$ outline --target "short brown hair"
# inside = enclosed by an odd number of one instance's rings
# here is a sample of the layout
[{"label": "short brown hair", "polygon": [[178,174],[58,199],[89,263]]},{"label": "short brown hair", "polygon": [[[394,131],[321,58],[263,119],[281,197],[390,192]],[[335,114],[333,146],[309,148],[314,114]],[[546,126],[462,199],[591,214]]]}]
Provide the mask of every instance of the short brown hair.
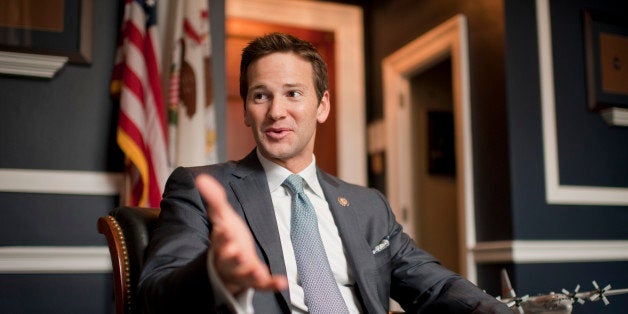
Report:
[{"label": "short brown hair", "polygon": [[316,49],[311,43],[288,34],[280,33],[271,33],[257,38],[252,41],[243,49],[240,67],[240,95],[245,105],[248,92],[248,77],[247,72],[250,64],[262,57],[277,52],[292,52],[306,59],[312,64],[314,77],[313,78],[318,100],[320,102],[324,93],[329,87],[326,63]]}]

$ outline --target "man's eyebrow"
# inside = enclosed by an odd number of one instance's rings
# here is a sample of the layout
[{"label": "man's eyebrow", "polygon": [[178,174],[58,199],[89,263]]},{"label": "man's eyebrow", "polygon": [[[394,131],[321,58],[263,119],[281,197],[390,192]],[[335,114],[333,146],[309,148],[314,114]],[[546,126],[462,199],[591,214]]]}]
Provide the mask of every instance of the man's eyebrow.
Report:
[{"label": "man's eyebrow", "polygon": [[249,90],[256,90],[263,89],[267,89],[266,85],[260,84],[259,85],[255,85],[250,87]]},{"label": "man's eyebrow", "polygon": [[[302,87],[306,86],[306,84],[296,83],[287,83],[283,85],[282,86],[283,89],[298,88],[302,88]],[[268,88],[266,85],[262,84],[257,84],[259,85],[254,85],[249,87],[249,91],[260,90],[268,90]]]},{"label": "man's eyebrow", "polygon": [[285,88],[290,88],[301,87],[305,86],[305,84],[297,83],[287,83],[282,86]]}]

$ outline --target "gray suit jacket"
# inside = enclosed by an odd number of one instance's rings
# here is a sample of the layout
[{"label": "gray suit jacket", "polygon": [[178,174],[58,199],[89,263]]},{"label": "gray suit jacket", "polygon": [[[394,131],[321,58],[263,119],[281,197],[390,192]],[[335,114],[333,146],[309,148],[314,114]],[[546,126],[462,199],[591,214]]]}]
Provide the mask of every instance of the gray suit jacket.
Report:
[{"label": "gray suit jacket", "polygon": [[[254,151],[240,161],[200,167],[176,169],[169,178],[163,198],[159,225],[151,236],[145,265],[140,280],[138,296],[146,313],[205,313],[228,312],[226,303],[215,295],[208,278],[206,254],[210,246],[209,237],[211,226],[206,217],[205,205],[194,185],[195,176],[203,173],[212,175],[224,186],[229,202],[250,227],[259,256],[269,267],[272,274],[286,274],[277,225],[265,173]],[[368,313],[388,313],[389,296],[395,299],[408,313],[513,313],[507,307],[456,274],[442,267],[434,257],[416,247],[397,222],[384,196],[376,190],[349,184],[319,170],[318,177],[336,223],[351,267],[354,271],[359,300],[364,311]],[[289,313],[291,309],[289,291],[278,292],[254,292],[253,303],[256,313]],[[390,245],[373,254],[374,248],[387,239]],[[343,197],[348,203],[342,202]]]}]

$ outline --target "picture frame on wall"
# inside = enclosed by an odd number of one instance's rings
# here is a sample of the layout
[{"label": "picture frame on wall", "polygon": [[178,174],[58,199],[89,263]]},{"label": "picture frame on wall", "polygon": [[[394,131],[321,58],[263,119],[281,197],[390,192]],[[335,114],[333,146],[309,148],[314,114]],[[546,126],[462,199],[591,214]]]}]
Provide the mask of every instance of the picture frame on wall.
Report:
[{"label": "picture frame on wall", "polygon": [[20,53],[42,55],[63,56],[67,57],[70,63],[87,65],[91,63],[92,57],[92,30],[93,0],[49,0],[45,1],[27,0],[8,0],[0,2],[0,50],[13,53]]},{"label": "picture frame on wall", "polygon": [[587,72],[587,82],[588,102],[591,110],[598,112],[613,108],[624,111],[628,109],[628,22],[612,16],[588,10],[584,10],[584,31],[585,53]]}]

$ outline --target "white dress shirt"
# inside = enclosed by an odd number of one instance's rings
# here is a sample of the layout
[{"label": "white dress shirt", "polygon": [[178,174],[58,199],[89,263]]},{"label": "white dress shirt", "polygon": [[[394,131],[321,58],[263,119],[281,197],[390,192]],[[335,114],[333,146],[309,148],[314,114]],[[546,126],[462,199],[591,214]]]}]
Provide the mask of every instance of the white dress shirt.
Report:
[{"label": "white dress shirt", "polygon": [[[312,163],[298,174],[305,180],[304,191],[316,211],[320,235],[333,273],[340,291],[350,313],[360,313],[359,303],[355,289],[355,282],[352,270],[348,264],[340,236],[317,176],[314,155]],[[257,154],[266,174],[274,209],[281,242],[289,286],[289,290],[293,309],[293,313],[307,313],[307,308],[304,302],[304,293],[299,281],[296,261],[290,236],[291,216],[291,195],[288,189],[282,186],[285,179],[292,173],[288,170],[263,157],[258,150]]]},{"label": "white dress shirt", "polygon": [[[320,235],[334,276],[340,291],[350,313],[360,313],[361,309],[357,295],[353,272],[348,263],[339,233],[333,217],[316,174],[315,157],[313,156],[312,163],[298,174],[305,180],[304,191],[310,200],[316,212],[318,221]],[[282,248],[289,288],[293,314],[308,313],[304,300],[304,293],[298,277],[298,272],[290,235],[291,203],[291,195],[288,189],[281,185],[286,178],[293,173],[265,158],[257,150],[257,155],[265,171],[275,213]],[[210,249],[208,256],[208,266],[210,281],[219,294],[219,298],[223,299],[230,303],[236,312],[249,314],[254,312],[252,304],[253,288],[249,289],[235,298],[228,291],[218,276],[212,262],[213,251]]]}]

